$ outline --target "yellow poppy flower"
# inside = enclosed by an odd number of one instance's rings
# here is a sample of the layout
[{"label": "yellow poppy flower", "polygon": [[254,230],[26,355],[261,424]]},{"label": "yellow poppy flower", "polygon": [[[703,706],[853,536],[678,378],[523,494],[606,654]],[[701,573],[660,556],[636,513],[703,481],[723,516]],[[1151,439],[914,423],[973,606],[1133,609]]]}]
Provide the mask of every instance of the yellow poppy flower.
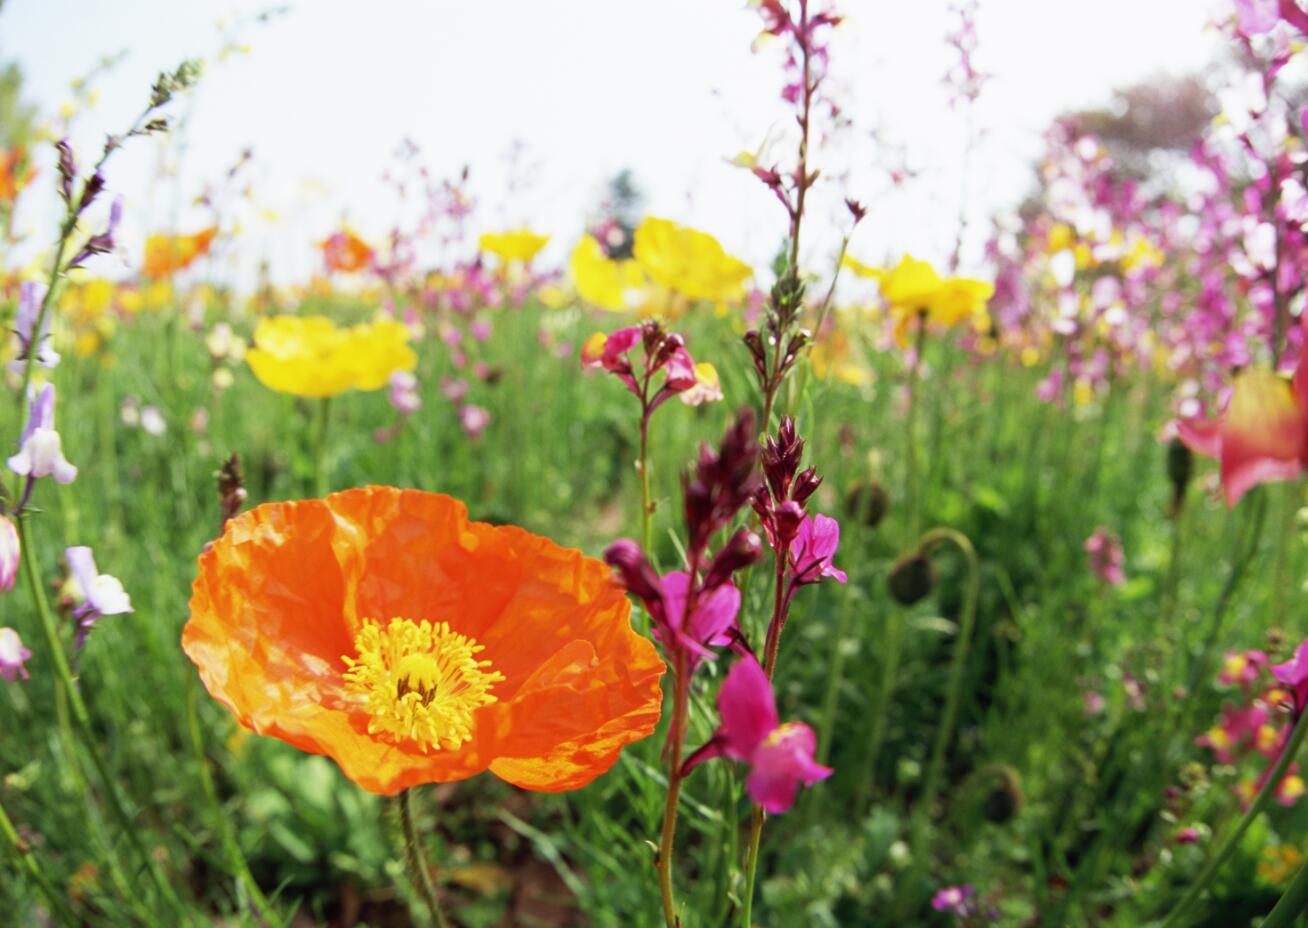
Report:
[{"label": "yellow poppy flower", "polygon": [[752,276],[752,269],[745,263],[727,253],[712,235],[664,219],[648,216],[634,232],[633,254],[642,269],[654,282],[694,300],[721,302],[737,300],[744,296],[744,282]]},{"label": "yellow poppy flower", "polygon": [[628,308],[627,299],[628,292],[643,287],[645,280],[639,267],[633,261],[619,261],[608,258],[599,242],[593,236],[584,235],[572,252],[569,262],[569,269],[578,294],[584,301],[602,309],[618,312]]},{"label": "yellow poppy flower", "polygon": [[526,228],[521,228],[499,233],[485,233],[479,237],[479,247],[481,251],[493,254],[506,262],[516,261],[524,263],[530,262],[547,243],[550,237],[543,235],[539,235]]},{"label": "yellow poppy flower", "polygon": [[246,352],[247,363],[259,381],[274,391],[307,397],[330,397],[350,389],[377,390],[385,386],[391,374],[399,370],[413,370],[418,357],[408,345],[408,331],[400,322],[384,320],[343,329],[324,316],[275,316],[261,319],[254,334],[255,346]]}]

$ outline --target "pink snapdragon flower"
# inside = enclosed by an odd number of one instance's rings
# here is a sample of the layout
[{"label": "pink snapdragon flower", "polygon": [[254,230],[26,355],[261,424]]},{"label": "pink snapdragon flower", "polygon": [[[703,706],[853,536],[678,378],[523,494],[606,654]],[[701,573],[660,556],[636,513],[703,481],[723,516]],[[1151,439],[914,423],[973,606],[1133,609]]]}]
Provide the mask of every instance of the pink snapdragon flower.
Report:
[{"label": "pink snapdragon flower", "polygon": [[12,520],[4,516],[0,516],[0,591],[7,592],[12,590],[18,573],[21,552],[20,541],[16,526]]},{"label": "pink snapdragon flower", "polygon": [[1114,532],[1101,526],[1085,541],[1084,548],[1088,553],[1091,570],[1100,580],[1110,585],[1119,586],[1125,582],[1125,575],[1123,569],[1124,557],[1120,541]]},{"label": "pink snapdragon flower", "polygon": [[1292,691],[1296,718],[1308,708],[1308,638],[1298,646],[1294,655],[1289,661],[1272,667],[1271,671],[1275,678]]},{"label": "pink snapdragon flower", "polygon": [[395,411],[402,416],[412,414],[421,408],[421,397],[418,391],[418,381],[415,375],[408,371],[396,370],[390,377],[388,383],[388,398]]},{"label": "pink snapdragon flower", "polygon": [[18,678],[28,679],[30,675],[23,664],[32,657],[32,653],[24,646],[18,633],[11,627],[0,627],[0,678],[7,682],[15,682]]},{"label": "pink snapdragon flower", "polygon": [[970,917],[974,911],[971,901],[974,894],[974,888],[970,883],[960,886],[952,886],[941,888],[934,896],[932,900],[932,908],[938,912],[949,913],[961,917]]},{"label": "pink snapdragon flower", "polygon": [[92,550],[84,545],[65,548],[65,556],[71,575],[83,597],[83,604],[74,611],[73,616],[78,624],[75,644],[78,651],[83,646],[90,631],[100,617],[129,613],[133,611],[130,598],[117,578],[98,572]]},{"label": "pink snapdragon flower", "polygon": [[833,559],[839,544],[840,528],[838,520],[821,514],[805,516],[790,547],[790,559],[795,583],[801,585],[815,583],[828,576],[840,583],[847,583],[848,578],[845,572],[834,565]]},{"label": "pink snapdragon flower", "polygon": [[690,581],[689,575],[682,570],[666,574],[659,582],[664,610],[663,621],[654,625],[654,636],[668,647],[683,648],[691,654],[693,663],[714,656],[709,647],[724,647],[732,643],[733,637],[730,633],[738,628],[737,619],[741,601],[741,593],[734,583],[728,581],[712,589],[701,591],[690,618],[685,615]]},{"label": "pink snapdragon flower", "polygon": [[1260,650],[1255,649],[1242,652],[1236,651],[1227,651],[1217,680],[1224,685],[1239,685],[1247,687],[1258,679],[1261,669],[1269,662],[1266,653]]},{"label": "pink snapdragon flower", "polygon": [[55,386],[47,383],[30,401],[27,423],[21,435],[19,452],[8,459],[8,466],[14,473],[32,480],[51,475],[57,483],[68,484],[75,479],[78,469],[64,458],[61,437],[55,428]]},{"label": "pink snapdragon flower", "polygon": [[750,768],[745,785],[753,801],[770,814],[786,812],[793,805],[799,785],[811,786],[831,775],[834,770],[815,762],[816,737],[810,726],[799,722],[779,723],[773,690],[760,664],[752,655],[744,655],[729,671],[719,692],[717,701],[721,723],[714,737],[686,762],[686,771],[713,757],[722,756],[748,764]]},{"label": "pink snapdragon flower", "polygon": [[467,436],[473,440],[478,439],[491,422],[491,415],[485,408],[472,404],[465,404],[459,408],[459,418],[461,427]]},{"label": "pink snapdragon flower", "polygon": [[[656,322],[648,322],[620,329],[607,336],[597,331],[583,346],[581,356],[584,367],[603,369],[616,375],[641,401],[645,417],[668,399],[695,387],[699,381],[695,364],[680,335],[665,332]],[[643,346],[645,357],[640,371],[634,366],[630,354],[639,345]],[[662,386],[651,393],[652,379],[661,370],[664,374]]]}]

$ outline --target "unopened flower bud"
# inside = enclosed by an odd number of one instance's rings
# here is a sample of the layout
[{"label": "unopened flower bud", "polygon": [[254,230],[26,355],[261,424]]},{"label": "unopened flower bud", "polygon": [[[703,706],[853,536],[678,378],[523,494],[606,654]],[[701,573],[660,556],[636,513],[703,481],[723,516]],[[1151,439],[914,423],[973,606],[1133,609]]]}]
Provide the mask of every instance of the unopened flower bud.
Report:
[{"label": "unopened flower bud", "polygon": [[853,515],[869,527],[875,528],[887,514],[890,502],[889,495],[883,486],[878,482],[873,481],[869,483],[859,483],[851,487],[846,496],[846,506]]},{"label": "unopened flower bud", "polygon": [[604,550],[603,560],[618,572],[622,585],[633,595],[640,599],[653,619],[662,621],[662,589],[657,575],[639,545],[630,539],[619,539]]},{"label": "unopened flower bud", "polygon": [[1166,463],[1167,475],[1172,484],[1173,490],[1172,513],[1178,513],[1183,503],[1186,490],[1193,473],[1193,456],[1191,450],[1179,439],[1173,438],[1168,447]]},{"label": "unopened flower bud", "polygon": [[707,572],[703,585],[704,590],[711,590],[728,581],[735,572],[756,563],[761,559],[763,551],[762,542],[756,534],[741,527],[713,559]]},{"label": "unopened flower bud", "polygon": [[805,511],[802,505],[792,500],[787,500],[777,507],[774,514],[774,522],[777,546],[778,551],[788,551],[791,543],[798,533],[799,528],[805,517]]},{"label": "unopened flower bud", "polygon": [[893,598],[902,605],[910,606],[918,602],[931,593],[936,581],[935,569],[930,560],[918,549],[901,556],[892,566],[888,578],[888,587]]},{"label": "unopened flower bud", "polygon": [[821,484],[823,479],[817,472],[815,467],[811,466],[796,476],[791,491],[791,498],[802,505],[808,500]]}]

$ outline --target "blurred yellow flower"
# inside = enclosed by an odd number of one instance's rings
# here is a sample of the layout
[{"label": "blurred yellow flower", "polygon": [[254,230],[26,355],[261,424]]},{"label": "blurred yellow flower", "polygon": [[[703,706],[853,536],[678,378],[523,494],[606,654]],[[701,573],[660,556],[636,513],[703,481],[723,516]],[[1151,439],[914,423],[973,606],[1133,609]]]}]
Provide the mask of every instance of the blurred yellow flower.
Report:
[{"label": "blurred yellow flower", "polygon": [[1263,858],[1258,865],[1258,875],[1265,881],[1274,885],[1284,884],[1299,869],[1305,859],[1302,853],[1295,845],[1284,844],[1263,849]]},{"label": "blurred yellow flower", "polygon": [[698,406],[708,402],[722,400],[723,396],[719,375],[714,365],[708,362],[695,363],[696,384],[691,388],[680,393],[678,397],[686,406]]},{"label": "blurred yellow flower", "polygon": [[478,238],[480,251],[492,253],[505,262],[515,261],[525,263],[530,262],[547,243],[550,237],[543,235],[539,235],[526,228],[496,233],[485,233]]},{"label": "blurred yellow flower", "polygon": [[668,220],[647,216],[635,230],[633,252],[635,259],[652,281],[694,300],[726,302],[744,298],[744,281],[752,277],[752,269],[745,263],[727,253],[713,236]]},{"label": "blurred yellow flower", "polygon": [[324,316],[274,316],[261,319],[254,333],[255,346],[246,352],[246,361],[259,381],[274,391],[307,397],[325,397],[337,395],[350,389],[375,390],[383,388],[393,372],[413,370],[418,359],[408,344],[409,332],[403,324],[391,319],[342,328]]},{"label": "blurred yellow flower", "polygon": [[598,240],[589,235],[584,235],[572,252],[569,263],[569,269],[578,295],[586,302],[600,308],[612,311],[622,311],[628,308],[628,292],[642,287],[646,281],[639,267],[632,261],[620,261],[608,258]]},{"label": "blurred yellow flower", "polygon": [[980,328],[986,320],[986,304],[995,291],[992,283],[975,279],[956,277],[942,278],[929,263],[905,254],[893,269],[888,270],[872,267],[846,255],[845,266],[858,275],[877,280],[881,294],[898,320],[897,331],[906,326],[909,319],[923,313],[931,323],[946,327],[952,327],[970,320]]}]

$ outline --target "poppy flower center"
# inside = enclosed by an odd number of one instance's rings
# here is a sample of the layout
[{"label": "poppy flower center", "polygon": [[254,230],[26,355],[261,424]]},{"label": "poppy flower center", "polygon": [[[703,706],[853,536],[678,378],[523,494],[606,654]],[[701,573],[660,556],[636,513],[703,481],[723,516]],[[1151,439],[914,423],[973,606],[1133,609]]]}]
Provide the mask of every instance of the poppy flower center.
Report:
[{"label": "poppy flower center", "polygon": [[370,716],[368,727],[369,734],[381,734],[396,742],[414,740],[422,751],[454,750],[472,737],[475,710],[496,701],[489,688],[505,679],[501,673],[490,670],[491,661],[476,658],[485,648],[470,637],[452,631],[447,623],[418,622],[396,617],[386,624],[367,619],[355,639],[355,656],[345,655],[345,691],[360,701]]}]

